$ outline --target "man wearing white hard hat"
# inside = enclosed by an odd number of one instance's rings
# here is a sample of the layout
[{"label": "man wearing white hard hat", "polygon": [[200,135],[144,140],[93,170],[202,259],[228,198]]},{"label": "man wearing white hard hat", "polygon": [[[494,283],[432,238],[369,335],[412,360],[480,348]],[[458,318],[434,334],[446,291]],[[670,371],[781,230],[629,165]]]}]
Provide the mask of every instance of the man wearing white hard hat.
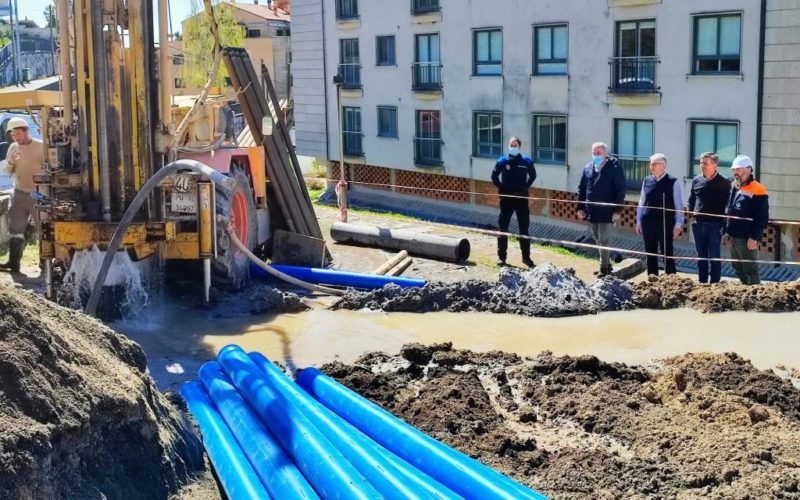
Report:
[{"label": "man wearing white hard hat", "polygon": [[726,221],[725,233],[730,242],[731,252],[731,257],[738,262],[733,262],[733,266],[741,282],[746,285],[760,284],[759,272],[756,263],[758,246],[769,217],[769,202],[767,189],[753,178],[753,162],[748,156],[740,155],[734,159],[731,167],[734,178],[726,210],[726,215],[730,216]]},{"label": "man wearing white hard hat", "polygon": [[35,191],[34,176],[42,173],[42,166],[44,159],[43,143],[29,136],[28,124],[23,118],[15,117],[9,120],[7,128],[14,142],[8,149],[6,156],[5,172],[14,176],[14,190],[8,215],[8,227],[10,235],[8,261],[0,264],[0,271],[13,272],[19,272],[21,260],[25,244],[24,233],[29,219],[33,214],[35,201],[30,194]]}]

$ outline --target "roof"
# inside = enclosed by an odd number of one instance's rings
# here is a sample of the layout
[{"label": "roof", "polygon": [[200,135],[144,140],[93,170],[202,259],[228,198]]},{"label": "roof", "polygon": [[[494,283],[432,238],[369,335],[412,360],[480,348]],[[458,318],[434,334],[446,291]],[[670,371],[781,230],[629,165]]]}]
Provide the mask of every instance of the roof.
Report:
[{"label": "roof", "polygon": [[233,5],[238,8],[245,11],[268,20],[273,20],[290,22],[290,14],[281,8],[276,8],[274,12],[268,5],[257,5],[250,3],[235,2]]}]

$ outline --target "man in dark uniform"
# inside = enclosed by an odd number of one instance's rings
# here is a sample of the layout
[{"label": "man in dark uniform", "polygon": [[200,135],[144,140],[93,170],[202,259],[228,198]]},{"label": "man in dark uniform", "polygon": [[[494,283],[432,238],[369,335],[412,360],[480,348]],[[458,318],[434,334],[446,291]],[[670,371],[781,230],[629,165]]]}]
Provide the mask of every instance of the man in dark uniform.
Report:
[{"label": "man in dark uniform", "polygon": [[[501,232],[507,233],[512,215],[516,213],[520,235],[527,236],[529,232],[530,213],[529,208],[528,191],[537,177],[533,161],[530,156],[523,156],[520,151],[522,143],[518,137],[510,137],[508,154],[499,158],[493,170],[491,177],[501,196],[500,201],[500,212],[498,224]],[[530,239],[522,237],[519,240],[523,263],[530,268],[534,267],[530,252]],[[505,265],[507,256],[508,237],[502,234],[498,239],[498,265]]]},{"label": "man in dark uniform", "polygon": [[758,254],[758,246],[768,222],[769,214],[769,202],[767,189],[753,178],[754,164],[748,156],[740,155],[733,160],[731,167],[734,177],[725,215],[731,216],[726,221],[725,234],[730,243],[731,257],[736,260],[732,264],[741,282],[746,285],[760,284],[760,277],[758,268],[755,262]]}]

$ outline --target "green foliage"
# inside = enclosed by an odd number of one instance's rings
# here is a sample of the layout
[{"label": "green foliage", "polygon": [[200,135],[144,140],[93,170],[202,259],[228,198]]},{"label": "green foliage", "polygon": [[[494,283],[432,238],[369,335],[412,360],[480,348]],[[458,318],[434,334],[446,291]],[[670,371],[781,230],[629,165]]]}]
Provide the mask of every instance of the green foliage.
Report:
[{"label": "green foliage", "polygon": [[45,27],[51,27],[57,30],[58,26],[58,22],[54,5],[51,4],[46,6],[43,12],[44,17],[46,21]]},{"label": "green foliage", "polygon": [[[201,3],[197,0],[192,0],[191,7],[192,16],[183,23],[182,41],[185,54],[185,62],[181,69],[181,77],[188,87],[201,87],[205,85],[213,65],[214,56],[213,52],[214,40],[211,34],[210,22]],[[225,1],[214,4],[214,12],[220,31],[220,37],[222,45],[228,47],[242,47],[245,36],[245,29],[233,18],[233,8],[230,2]],[[223,86],[227,72],[223,63],[217,73],[217,77],[214,83],[217,86]]]}]

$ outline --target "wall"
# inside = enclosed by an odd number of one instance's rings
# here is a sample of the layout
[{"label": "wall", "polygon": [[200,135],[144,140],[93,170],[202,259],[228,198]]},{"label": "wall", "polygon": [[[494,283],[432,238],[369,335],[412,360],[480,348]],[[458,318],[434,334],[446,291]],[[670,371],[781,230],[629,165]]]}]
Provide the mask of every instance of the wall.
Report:
[{"label": "wall", "polygon": [[[326,102],[335,102],[335,93],[332,101],[326,98],[322,15],[323,5],[321,0],[292,0],[292,94],[294,101],[295,138],[298,154],[316,157],[320,162],[324,163],[328,160],[327,151]],[[326,2],[325,9],[333,9],[333,3]]]}]

